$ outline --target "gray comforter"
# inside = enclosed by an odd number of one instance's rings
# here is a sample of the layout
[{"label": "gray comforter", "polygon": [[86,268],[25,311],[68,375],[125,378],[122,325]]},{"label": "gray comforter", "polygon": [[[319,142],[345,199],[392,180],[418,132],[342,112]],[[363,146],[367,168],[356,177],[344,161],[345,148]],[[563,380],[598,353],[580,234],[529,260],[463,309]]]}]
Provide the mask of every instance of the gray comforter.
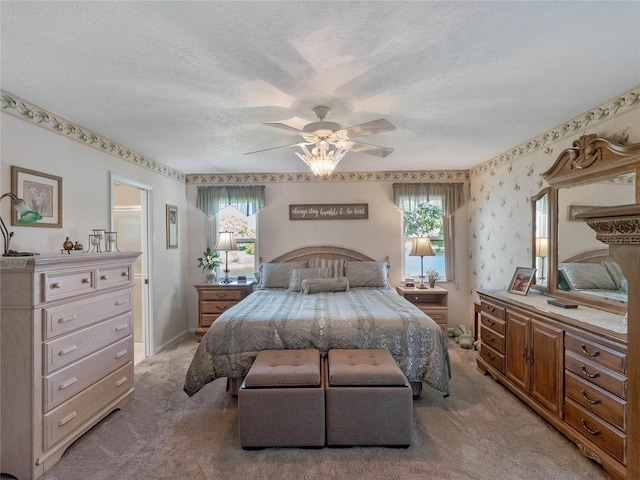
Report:
[{"label": "gray comforter", "polygon": [[440,328],[431,318],[391,289],[353,289],[347,292],[305,294],[273,289],[256,291],[221,315],[203,337],[196,351],[186,375],[184,390],[191,397],[206,384],[220,377],[236,378],[246,375],[258,351],[269,349],[299,349],[316,348],[324,355],[330,349],[350,349],[383,348],[389,350],[407,377],[409,381],[422,381],[448,396],[450,372],[446,337]]}]

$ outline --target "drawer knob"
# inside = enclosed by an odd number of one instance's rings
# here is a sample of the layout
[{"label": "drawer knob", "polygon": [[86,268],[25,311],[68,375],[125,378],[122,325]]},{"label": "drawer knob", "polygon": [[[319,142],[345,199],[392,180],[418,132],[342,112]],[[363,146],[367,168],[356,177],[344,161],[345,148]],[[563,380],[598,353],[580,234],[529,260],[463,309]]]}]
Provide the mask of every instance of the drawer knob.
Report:
[{"label": "drawer knob", "polygon": [[599,349],[594,352],[593,353],[589,352],[584,344],[581,344],[581,348],[584,354],[585,354],[590,357],[595,357],[599,355],[600,353]]},{"label": "drawer knob", "polygon": [[599,372],[594,373],[592,374],[588,373],[584,364],[581,364],[580,367],[585,375],[590,378],[596,378],[600,376]]},{"label": "drawer knob", "polygon": [[597,398],[593,400],[588,397],[586,391],[583,389],[580,390],[580,391],[584,399],[591,404],[596,405],[600,403],[601,402],[600,399]]},{"label": "drawer knob", "polygon": [[62,287],[62,284],[59,282],[55,282],[57,283],[52,283],[50,286],[50,288],[54,289],[58,289]]},{"label": "drawer knob", "polygon": [[494,360],[495,360],[495,356],[489,352],[487,351],[485,351],[485,354],[489,359]]},{"label": "drawer knob", "polygon": [[90,279],[88,278],[83,278],[81,281],[82,284],[86,284],[90,283]]},{"label": "drawer knob", "polygon": [[494,313],[496,309],[495,307],[491,306],[487,306],[487,310],[492,313]]},{"label": "drawer knob", "polygon": [[581,419],[581,424],[584,429],[589,433],[592,435],[598,435],[601,433],[599,429],[591,429],[588,427],[586,422],[585,419]]},{"label": "drawer knob", "polygon": [[109,277],[106,273],[104,276],[103,274],[100,278],[103,280],[107,280]]},{"label": "drawer knob", "polygon": [[486,319],[486,323],[491,326],[493,326],[495,323],[496,322],[490,319]]},{"label": "drawer knob", "polygon": [[61,427],[70,421],[77,416],[77,412],[75,410],[68,415],[63,418],[59,421],[58,426]]},{"label": "drawer knob", "polygon": [[122,277],[128,277],[129,275],[127,271],[123,271],[121,274]]},{"label": "drawer knob", "polygon": [[491,334],[486,334],[486,337],[489,342],[493,342],[497,339]]}]

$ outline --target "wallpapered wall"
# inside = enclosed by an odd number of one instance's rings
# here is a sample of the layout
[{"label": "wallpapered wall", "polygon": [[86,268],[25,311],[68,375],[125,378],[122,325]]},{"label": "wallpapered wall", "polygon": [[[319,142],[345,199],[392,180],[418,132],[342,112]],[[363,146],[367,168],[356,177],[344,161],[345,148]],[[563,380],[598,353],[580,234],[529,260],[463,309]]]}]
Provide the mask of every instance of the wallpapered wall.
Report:
[{"label": "wallpapered wall", "polygon": [[517,156],[510,161],[491,168],[477,168],[472,170],[470,184],[469,221],[470,248],[469,255],[470,284],[472,300],[478,301],[475,290],[481,288],[506,288],[517,266],[530,267],[532,262],[531,244],[532,216],[530,198],[548,185],[541,176],[555,161],[561,152],[580,136],[593,133],[599,136],[610,138],[621,135],[628,135],[628,143],[640,143],[640,105],[616,116],[582,128],[577,128],[554,142],[549,142],[525,155]]}]

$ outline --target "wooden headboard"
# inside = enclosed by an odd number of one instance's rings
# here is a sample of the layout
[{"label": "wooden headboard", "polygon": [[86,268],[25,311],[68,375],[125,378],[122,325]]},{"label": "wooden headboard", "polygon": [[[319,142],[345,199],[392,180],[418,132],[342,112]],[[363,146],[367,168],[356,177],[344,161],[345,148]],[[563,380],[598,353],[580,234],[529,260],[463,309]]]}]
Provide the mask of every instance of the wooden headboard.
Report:
[{"label": "wooden headboard", "polygon": [[[293,250],[282,255],[272,260],[271,263],[278,263],[294,261],[304,261],[319,257],[330,259],[344,259],[348,261],[376,261],[375,259],[354,250],[342,247],[328,246],[310,246]],[[388,262],[388,257],[384,260]]]}]

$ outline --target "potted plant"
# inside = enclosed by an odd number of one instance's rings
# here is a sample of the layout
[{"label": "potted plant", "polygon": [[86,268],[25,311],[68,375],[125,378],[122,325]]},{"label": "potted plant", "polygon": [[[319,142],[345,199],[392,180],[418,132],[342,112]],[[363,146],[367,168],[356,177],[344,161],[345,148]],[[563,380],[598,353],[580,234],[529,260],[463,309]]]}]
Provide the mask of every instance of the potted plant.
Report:
[{"label": "potted plant", "polygon": [[434,288],[436,280],[439,278],[439,274],[435,269],[431,268],[429,268],[426,272],[427,280],[428,278],[429,286],[430,288]]},{"label": "potted plant", "polygon": [[214,283],[216,276],[215,267],[219,266],[221,263],[220,253],[211,250],[208,246],[205,252],[204,252],[202,257],[198,258],[199,262],[199,267],[202,267],[203,272],[205,272],[208,283]]}]

